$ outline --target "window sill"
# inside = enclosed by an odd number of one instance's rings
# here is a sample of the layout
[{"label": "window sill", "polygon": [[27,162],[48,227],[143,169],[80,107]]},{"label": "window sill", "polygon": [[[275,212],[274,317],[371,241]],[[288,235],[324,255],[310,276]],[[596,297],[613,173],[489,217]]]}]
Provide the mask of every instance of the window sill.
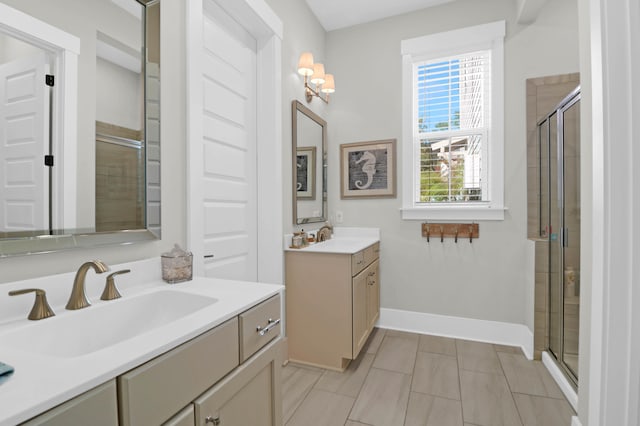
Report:
[{"label": "window sill", "polygon": [[435,206],[423,207],[401,208],[402,220],[445,220],[449,221],[453,220],[472,221],[500,221],[504,220],[504,212],[509,209],[505,207],[500,208],[487,206],[451,205],[446,206]]}]

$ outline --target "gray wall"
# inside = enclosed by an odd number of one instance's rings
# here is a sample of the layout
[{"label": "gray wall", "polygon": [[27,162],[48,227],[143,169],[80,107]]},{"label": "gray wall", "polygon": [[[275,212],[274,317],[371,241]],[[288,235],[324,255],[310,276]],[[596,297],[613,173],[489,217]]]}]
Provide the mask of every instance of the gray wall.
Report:
[{"label": "gray wall", "polygon": [[[328,108],[329,134],[329,200],[331,212],[342,211],[345,226],[368,226],[381,228],[381,307],[428,313],[526,324],[533,332],[533,286],[532,247],[526,238],[526,144],[525,79],[532,77],[579,71],[577,5],[576,0],[558,0],[548,3],[535,23],[525,26],[515,23],[516,9],[513,0],[461,0],[425,10],[328,33],[326,43],[327,65],[336,75],[337,90]],[[505,202],[507,209],[504,222],[480,222],[480,238],[471,244],[466,241],[427,242],[420,236],[420,222],[400,220],[401,199],[341,200],[339,194],[339,144],[352,142],[392,138],[398,138],[398,160],[402,154],[401,127],[401,69],[400,40],[494,21],[507,20],[507,35],[505,41]],[[402,166],[398,161],[398,177]]]},{"label": "gray wall", "polygon": [[[283,22],[282,63],[282,126],[283,148],[282,156],[283,172],[283,227],[284,233],[291,233],[294,228],[292,210],[292,149],[291,104],[293,100],[297,99],[326,120],[327,116],[327,109],[324,103],[316,99],[310,104],[306,103],[304,94],[303,77],[297,73],[298,60],[301,53],[308,51],[313,54],[315,62],[326,62],[325,45],[325,31],[303,0],[265,0]],[[327,69],[327,73],[331,73],[331,69]],[[308,229],[314,226],[304,226]]]},{"label": "gray wall", "polygon": [[[149,243],[46,254],[13,257],[0,259],[0,282],[7,282],[75,270],[85,260],[98,259],[113,264],[153,257],[171,248],[174,242],[184,245],[186,238],[185,160],[186,156],[185,97],[185,55],[184,2],[180,0],[161,0],[161,39],[162,73],[161,89],[162,93],[162,122],[161,127],[162,149],[162,240]],[[84,108],[80,103],[79,112]]]}]

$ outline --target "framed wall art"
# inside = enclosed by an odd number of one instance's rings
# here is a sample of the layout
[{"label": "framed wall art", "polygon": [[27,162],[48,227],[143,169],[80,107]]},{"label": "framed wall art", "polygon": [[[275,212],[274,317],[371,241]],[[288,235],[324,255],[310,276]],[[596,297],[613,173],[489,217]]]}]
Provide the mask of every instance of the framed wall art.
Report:
[{"label": "framed wall art", "polygon": [[311,200],[315,199],[315,181],[316,149],[315,145],[308,147],[298,147],[296,151],[296,195],[297,199],[302,199]]},{"label": "framed wall art", "polygon": [[353,198],[396,197],[396,139],[351,143],[340,145],[341,181],[341,199]]}]

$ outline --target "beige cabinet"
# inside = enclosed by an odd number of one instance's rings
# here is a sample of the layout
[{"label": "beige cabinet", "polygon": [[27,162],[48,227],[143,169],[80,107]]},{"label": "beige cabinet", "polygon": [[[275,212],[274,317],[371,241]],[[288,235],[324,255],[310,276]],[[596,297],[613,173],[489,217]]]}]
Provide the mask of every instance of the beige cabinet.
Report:
[{"label": "beige cabinet", "polygon": [[70,400],[24,423],[23,426],[37,426],[41,425],[54,426],[85,425],[110,426],[118,426],[118,412],[115,381],[112,380]]},{"label": "beige cabinet", "polygon": [[[221,424],[236,425],[281,425],[280,367],[281,363],[280,313],[281,299],[276,295],[188,342],[118,377],[118,398],[121,426],[134,425],[167,425],[176,426]],[[215,421],[216,417],[233,419],[238,415],[249,415],[246,421]],[[202,406],[211,407],[210,413],[200,417]],[[253,422],[254,416],[267,419],[263,422]],[[243,407],[253,400],[252,410],[247,410],[248,404]]]},{"label": "beige cabinet", "polygon": [[287,251],[285,256],[286,264],[286,287],[287,297],[286,308],[289,357],[291,361],[338,370],[344,370],[352,359],[357,357],[373,328],[379,316],[379,242],[353,254],[331,253],[305,251]]},{"label": "beige cabinet", "polygon": [[257,354],[251,362],[240,367],[195,401],[196,425],[203,426],[210,424],[222,426],[226,425],[277,426],[282,425],[282,407],[280,395],[281,391],[280,371],[281,367],[279,345],[271,344]]}]

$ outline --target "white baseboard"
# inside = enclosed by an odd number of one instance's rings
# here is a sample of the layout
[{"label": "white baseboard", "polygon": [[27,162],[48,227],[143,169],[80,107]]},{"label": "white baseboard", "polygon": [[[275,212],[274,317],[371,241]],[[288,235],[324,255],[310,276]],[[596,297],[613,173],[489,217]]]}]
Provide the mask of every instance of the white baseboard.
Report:
[{"label": "white baseboard", "polygon": [[582,426],[582,424],[577,416],[572,416],[572,421],[571,426]]},{"label": "white baseboard", "polygon": [[522,324],[509,323],[439,315],[393,309],[381,308],[377,327],[455,338],[521,347],[527,359],[533,359],[533,335],[529,328]]},{"label": "white baseboard", "polygon": [[[562,391],[568,401],[575,411],[577,412],[578,398],[577,394],[564,375],[549,353],[545,351],[542,354],[542,361],[545,366]],[[580,424],[578,418],[574,417],[575,420],[572,420],[572,426],[575,424]]]}]

